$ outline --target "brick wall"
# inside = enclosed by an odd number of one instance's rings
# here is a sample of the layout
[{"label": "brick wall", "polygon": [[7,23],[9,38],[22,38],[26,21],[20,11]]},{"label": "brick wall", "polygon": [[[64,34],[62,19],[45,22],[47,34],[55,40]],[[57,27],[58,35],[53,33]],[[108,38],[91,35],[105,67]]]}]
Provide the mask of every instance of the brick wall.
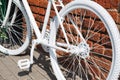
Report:
[{"label": "brick wall", "polygon": [[[111,15],[117,24],[120,24],[120,13],[119,15],[118,10],[120,10],[119,8],[120,8],[120,4],[120,0],[92,0],[96,2],[105,8]],[[64,3],[68,3],[69,2],[73,0],[63,0]],[[119,7],[118,7],[118,6],[119,6]]]},{"label": "brick wall", "polygon": [[[47,3],[48,0],[28,0],[30,4],[30,5],[35,17],[38,24],[39,25],[41,25],[39,24],[43,22],[46,9],[47,5],[48,1]],[[120,2],[120,0],[93,0],[95,1],[101,5],[105,8],[107,9],[105,10],[109,10],[108,11],[114,19],[117,24],[120,24],[120,14],[118,12],[118,5]],[[71,1],[73,0],[63,0],[64,4],[66,4],[70,2]],[[51,11],[52,15],[51,13],[51,17],[54,16],[54,11]]]},{"label": "brick wall", "polygon": [[[44,17],[45,15],[48,2],[48,0],[28,0],[29,3],[32,11],[37,23],[41,30],[41,26],[42,26],[44,21]],[[54,10],[51,10],[51,14],[50,17],[53,17],[55,15]]]},{"label": "brick wall", "polygon": [[95,0],[95,1],[105,8],[107,9],[105,10],[109,10],[108,11],[116,22],[116,23],[120,24],[120,14],[118,12],[119,7],[118,7],[120,3],[120,0]]}]

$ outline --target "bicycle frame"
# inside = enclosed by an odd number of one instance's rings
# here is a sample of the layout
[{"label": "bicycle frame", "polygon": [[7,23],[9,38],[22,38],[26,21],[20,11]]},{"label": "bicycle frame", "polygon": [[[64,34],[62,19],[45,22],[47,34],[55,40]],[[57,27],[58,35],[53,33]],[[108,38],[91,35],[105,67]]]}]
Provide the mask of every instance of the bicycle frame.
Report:
[{"label": "bicycle frame", "polygon": [[[60,1],[62,0],[58,0],[60,4],[61,5],[56,5],[54,0],[49,0],[48,3],[48,4],[45,16],[43,27],[42,31],[40,32],[35,20],[34,16],[33,15],[29,5],[27,1],[28,0],[22,0],[22,3],[24,7],[30,21],[30,24],[35,33],[35,34],[37,38],[37,39],[32,40],[32,46],[30,54],[30,60],[26,59],[28,60],[24,59],[26,60],[20,60],[18,63],[19,67],[22,69],[28,68],[30,65],[31,64],[33,64],[33,54],[36,44],[40,44],[44,46],[49,47],[49,49],[53,48],[67,53],[72,53],[72,50],[69,50],[72,48],[77,46],[70,45],[69,41],[67,37],[67,34],[65,32],[64,25],[63,27],[62,20],[62,16],[61,18],[57,9],[57,6],[61,6],[63,8],[64,6],[62,2]],[[66,44],[57,42],[56,44],[52,45],[54,43],[51,43],[51,40],[49,44],[49,38],[46,40],[47,39],[43,37],[45,37],[45,33],[47,30],[47,25],[50,14],[51,7],[53,4],[54,11],[55,9],[56,16],[55,20],[52,20],[50,22],[50,29],[51,27],[53,31],[53,28],[55,31],[54,27],[55,29],[56,27],[55,25],[57,24],[54,24],[54,21],[56,21],[57,18],[58,24],[57,25],[59,24],[61,28],[62,32],[63,30],[63,35],[65,38]],[[82,42],[86,43],[86,42],[81,33],[77,30],[77,31],[79,34],[82,40]],[[26,61],[25,62],[27,61],[28,63],[26,64],[27,66],[22,67],[22,62]],[[72,19],[70,17],[71,22],[73,23],[75,28],[77,29],[77,27],[74,23]],[[49,35],[50,39],[52,36],[51,34],[53,33],[50,33],[50,37]],[[61,47],[65,47],[68,49],[63,48]],[[55,32],[54,35],[56,34]]]},{"label": "bicycle frame", "polygon": [[[40,31],[38,27],[32,12],[28,3],[27,0],[9,0],[8,4],[7,9],[6,15],[4,15],[5,18],[1,26],[1,28],[2,28],[6,27],[7,23],[8,20],[11,28],[14,28],[14,24],[13,27],[12,25],[16,19],[14,18],[19,19],[20,18],[25,24],[24,19],[26,22],[27,26],[25,25],[28,31],[26,35],[27,37],[25,41],[23,41],[23,34],[24,24],[20,24],[20,27],[17,28],[22,28],[22,33],[21,31],[22,36],[20,36],[21,42],[27,43],[25,47],[23,43],[23,48],[21,45],[19,50],[16,50],[16,53],[20,51],[20,53],[27,48],[30,41],[31,35],[28,34],[32,32],[31,31],[30,29],[34,30],[35,34],[37,38],[32,40],[32,46],[29,59],[23,59],[18,61],[18,65],[21,69],[25,69],[30,68],[30,65],[33,64],[33,55],[35,47],[37,44],[41,44],[43,49],[46,51],[44,52],[49,52],[51,61],[51,65],[55,74],[56,78],[64,80],[69,78],[76,79],[89,79],[89,76],[94,78],[95,79],[107,79],[107,78],[111,79],[112,80],[111,77],[113,74],[110,73],[115,72],[116,75],[117,73],[116,78],[118,74],[114,68],[120,67],[119,66],[119,65],[114,67],[114,63],[115,65],[119,59],[116,57],[119,50],[116,50],[120,47],[117,45],[119,38],[119,34],[116,29],[114,29],[115,24],[114,23],[111,17],[108,15],[103,15],[108,13],[101,7],[95,3],[90,2],[91,0],[82,1],[78,3],[77,0],[75,2],[67,4],[65,8],[61,0],[56,0],[60,3],[58,5],[56,4],[55,0],[49,0],[48,2],[47,9],[45,15],[42,31]],[[53,6],[54,9],[56,14],[55,18],[51,19],[50,22],[50,30],[49,28],[50,33],[47,34],[47,24],[49,19],[51,7]],[[85,9],[87,9],[96,14],[95,19],[93,15],[88,15],[86,14],[87,10]],[[21,16],[15,17],[18,15],[16,15],[19,9],[20,11],[25,18]],[[103,66],[101,66],[102,63],[109,68],[112,66],[113,68],[112,70],[108,69]],[[61,6],[63,8],[60,12],[57,10],[57,6]],[[10,22],[8,18],[12,15],[10,14],[11,10],[13,14]],[[96,25],[96,22],[100,22],[100,21],[103,23]],[[98,71],[99,71],[99,73],[95,73],[94,69]],[[100,29],[101,27],[98,26],[104,23],[101,28],[103,29]],[[88,41],[93,42],[89,44],[89,42],[87,44],[87,40]],[[109,54],[104,52],[108,50]],[[77,11],[82,13],[78,14],[77,15]],[[101,35],[96,38],[97,34]],[[64,54],[64,52],[68,53],[68,55]],[[86,24],[87,21],[88,25],[88,26],[83,24]],[[110,34],[110,37],[105,34]],[[60,56],[59,57],[59,52],[57,51],[60,51]],[[12,8],[14,8],[14,11],[12,11]],[[79,24],[78,19],[78,17],[80,22]],[[13,7],[11,6],[12,4],[13,2]],[[77,65],[79,66],[75,67],[73,67]],[[107,20],[110,18],[110,21]],[[112,34],[116,33],[116,35]],[[8,41],[7,39],[4,41]],[[95,41],[92,39],[96,39]],[[16,44],[14,44],[15,46],[16,48]],[[62,50],[63,54],[61,54]],[[64,75],[63,73],[65,73],[65,77]],[[70,64],[67,66],[65,65]],[[13,43],[12,40],[11,43]],[[68,78],[66,76],[67,74]],[[71,75],[71,77],[68,76]],[[80,9],[82,8],[83,10]],[[105,24],[105,29],[104,27]],[[84,27],[83,29],[81,28]],[[82,34],[83,31],[83,36]],[[104,36],[106,37],[101,37]],[[4,45],[3,48],[4,50]],[[98,51],[101,50],[103,51]],[[96,60],[98,61],[93,61]],[[110,74],[110,78],[109,77]]]},{"label": "bicycle frame", "polygon": [[[47,24],[48,23],[48,19],[50,15],[51,6],[53,5],[55,12],[59,20],[60,25],[63,26],[62,23],[61,19],[59,15],[59,13],[56,7],[55,1],[53,0],[49,0],[48,3],[48,4],[45,16],[43,27],[42,32],[40,32],[35,20],[33,15],[31,11],[28,3],[27,0],[22,0],[24,6],[29,18],[31,25],[32,28],[35,32],[36,38],[37,36],[36,43],[39,44],[40,44],[50,47],[60,50],[67,52],[68,52],[68,51],[62,48],[58,47],[54,45],[51,45],[47,43],[46,44],[44,38]],[[58,0],[61,6],[64,7],[63,3],[59,0]],[[66,40],[68,44],[69,44],[68,41],[69,40]]]},{"label": "bicycle frame", "polygon": [[[65,52],[70,52],[67,50],[62,48],[55,45],[50,45],[52,44],[44,43],[46,42],[44,38],[47,27],[48,20],[50,15],[51,6],[53,5],[53,7],[55,11],[56,15],[60,25],[63,32],[63,34],[65,37],[66,43],[68,44],[61,44],[57,43],[57,45],[62,46],[60,45],[68,47],[69,49],[70,45],[68,39],[63,26],[62,22],[62,18],[61,18],[57,9],[57,6],[61,6],[63,9],[64,6],[61,0],[59,0],[57,1],[61,4],[60,5],[56,5],[54,0],[49,0],[48,3],[48,4],[45,16],[43,27],[42,31],[40,32],[35,20],[29,5],[27,1],[28,0],[21,0],[27,14],[30,22],[30,24],[32,28],[35,32],[35,34],[37,38],[36,41],[35,39],[36,44],[40,44],[53,48],[64,51]],[[6,13],[5,18],[1,27],[1,28],[4,27],[4,26],[7,22],[7,20],[9,16],[9,14],[11,10],[11,5],[13,0],[10,0],[9,0],[7,8],[7,12]],[[17,12],[17,8],[15,8],[15,11],[10,23],[11,26],[14,22]],[[21,5],[21,4],[19,0],[14,0],[14,1],[20,5]],[[82,38],[81,32],[80,35]],[[52,26],[54,26],[53,24]],[[51,22],[52,24],[52,21]]]}]

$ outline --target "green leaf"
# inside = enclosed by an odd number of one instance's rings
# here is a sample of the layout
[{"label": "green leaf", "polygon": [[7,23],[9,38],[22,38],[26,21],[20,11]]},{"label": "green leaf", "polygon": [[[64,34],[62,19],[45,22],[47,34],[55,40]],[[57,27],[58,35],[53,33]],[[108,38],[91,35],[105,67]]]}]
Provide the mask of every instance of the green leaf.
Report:
[{"label": "green leaf", "polygon": [[3,40],[8,39],[6,32],[6,29],[5,28],[1,28],[0,31],[0,38],[5,39]]}]

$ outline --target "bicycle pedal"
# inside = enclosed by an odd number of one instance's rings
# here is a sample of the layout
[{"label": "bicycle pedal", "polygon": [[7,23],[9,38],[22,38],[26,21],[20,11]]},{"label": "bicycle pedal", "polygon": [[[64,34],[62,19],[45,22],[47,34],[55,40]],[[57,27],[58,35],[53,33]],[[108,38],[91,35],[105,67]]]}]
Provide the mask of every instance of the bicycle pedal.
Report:
[{"label": "bicycle pedal", "polygon": [[29,59],[23,59],[18,61],[18,65],[20,69],[28,69],[30,67],[30,63]]}]

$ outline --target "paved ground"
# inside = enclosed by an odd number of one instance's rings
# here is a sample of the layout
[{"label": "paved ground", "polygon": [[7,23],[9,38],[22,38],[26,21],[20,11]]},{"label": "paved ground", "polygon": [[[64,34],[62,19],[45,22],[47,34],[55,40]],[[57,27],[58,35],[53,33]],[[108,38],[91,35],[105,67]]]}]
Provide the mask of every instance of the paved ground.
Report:
[{"label": "paved ground", "polygon": [[[29,58],[29,51],[22,55],[16,56],[0,56],[0,80],[56,80],[56,79],[53,73],[52,74],[52,70],[51,68],[49,59],[45,57],[48,57],[48,53],[46,53],[41,50],[40,51],[40,47],[39,50],[35,50],[34,55],[34,59],[35,63],[33,65],[30,70],[20,70],[17,65],[17,61],[21,59]],[[120,31],[120,25],[118,25],[119,29]]]},{"label": "paved ground", "polygon": [[21,55],[17,56],[0,56],[0,80],[56,80],[54,75],[53,74],[51,70],[52,70],[49,63],[50,62],[48,58],[46,60],[47,55],[45,54],[48,54],[41,51],[35,50],[34,55],[35,55],[34,60],[35,62],[30,70],[20,70],[17,65],[17,61],[20,59],[22,59],[29,58],[29,54],[22,55],[20,56]]}]

